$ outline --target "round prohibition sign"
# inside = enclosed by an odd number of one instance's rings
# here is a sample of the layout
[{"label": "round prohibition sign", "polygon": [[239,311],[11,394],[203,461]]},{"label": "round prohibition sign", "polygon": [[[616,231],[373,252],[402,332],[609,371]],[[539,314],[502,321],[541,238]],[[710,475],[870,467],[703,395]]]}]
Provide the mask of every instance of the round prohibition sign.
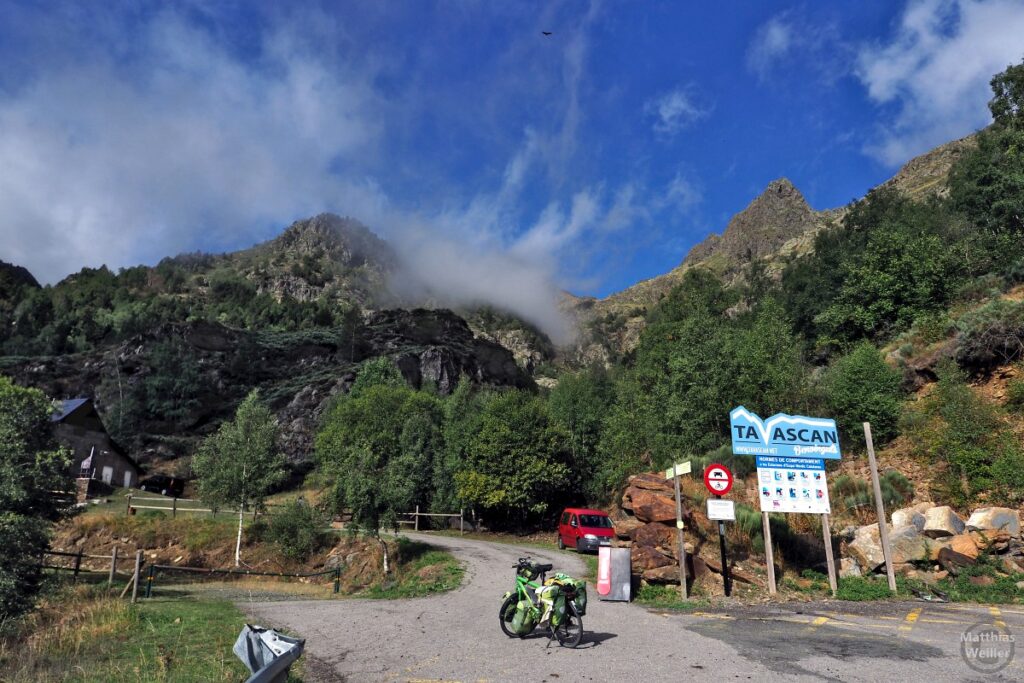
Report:
[{"label": "round prohibition sign", "polygon": [[719,464],[709,464],[704,471],[704,483],[709,492],[719,496],[727,494],[732,488],[734,480],[733,475],[727,467]]}]

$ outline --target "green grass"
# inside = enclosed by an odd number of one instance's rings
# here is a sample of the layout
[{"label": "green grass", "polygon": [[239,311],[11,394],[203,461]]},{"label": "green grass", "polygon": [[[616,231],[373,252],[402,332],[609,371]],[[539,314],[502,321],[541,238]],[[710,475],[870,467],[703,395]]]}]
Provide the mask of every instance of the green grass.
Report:
[{"label": "green grass", "polygon": [[[1024,580],[1024,573],[1008,575],[999,573],[988,558],[982,554],[977,565],[964,568],[958,577],[951,576],[931,584],[936,590],[946,595],[949,602],[968,602],[984,604],[1024,604],[1024,589],[1018,588],[1016,584]],[[842,600],[861,601],[916,598],[914,591],[930,594],[929,586],[922,581],[896,576],[897,592],[895,596],[890,592],[884,576],[843,578],[839,580],[837,597]],[[971,582],[971,577],[989,577],[994,582],[989,585],[977,585]]]},{"label": "green grass", "polygon": [[355,597],[381,599],[396,599],[418,597],[455,589],[461,584],[465,568],[448,552],[436,549],[426,544],[399,537],[398,542],[399,546],[396,560],[398,565],[394,578],[381,584],[374,585],[359,594]]},{"label": "green grass", "polygon": [[659,585],[649,584],[641,587],[635,597],[635,602],[648,607],[666,610],[680,610],[687,611],[709,607],[710,603],[707,598],[691,596],[691,599],[685,601],[681,599],[679,587],[675,585]]},{"label": "green grass", "polygon": [[[194,681],[245,681],[250,674],[230,649],[246,621],[244,616],[231,602],[206,599],[147,600],[134,605],[96,589],[77,587],[61,590],[50,598],[52,604],[33,616],[23,627],[33,635],[31,639],[19,642],[5,641],[0,652],[0,663],[5,672],[4,679],[16,683],[27,682],[72,681],[78,683],[125,681],[189,682]],[[301,681],[301,657],[288,680]]]}]

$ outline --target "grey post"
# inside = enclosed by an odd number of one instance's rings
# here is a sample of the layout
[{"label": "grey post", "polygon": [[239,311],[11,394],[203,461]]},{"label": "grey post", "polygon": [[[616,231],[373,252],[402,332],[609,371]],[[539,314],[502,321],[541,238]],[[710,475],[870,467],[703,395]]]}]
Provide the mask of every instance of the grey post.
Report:
[{"label": "grey post", "polygon": [[132,494],[128,493],[126,497],[127,501],[126,510],[126,515],[130,515],[131,505]]},{"label": "grey post", "polygon": [[875,500],[877,516],[879,521],[879,530],[889,587],[892,592],[896,593],[897,589],[892,562],[892,555],[889,540],[888,526],[885,513],[876,458],[874,450],[870,422],[863,422],[865,436]]},{"label": "grey post", "polygon": [[688,599],[688,592],[686,580],[686,555],[682,513],[680,485],[678,471],[675,463],[673,466],[677,524],[677,533],[679,548],[679,569],[680,587],[681,599]]},{"label": "grey post", "polygon": [[774,555],[771,536],[769,516],[767,511],[762,513],[763,530],[769,591],[770,595],[775,595],[777,591],[774,561]]},{"label": "grey post", "polygon": [[142,550],[137,550],[136,554],[132,585],[132,596],[131,601],[133,604],[137,602],[137,598],[142,560]]},{"label": "grey post", "polygon": [[172,498],[172,518],[176,517],[177,498],[176,496]]},{"label": "grey post", "polygon": [[417,531],[419,530],[419,514],[420,506],[416,505],[415,515],[414,520],[414,530]]},{"label": "grey post", "polygon": [[460,508],[460,536],[465,534],[464,533],[464,509]]},{"label": "grey post", "polygon": [[823,514],[822,518],[823,538],[825,545],[828,575],[830,587],[833,597],[837,594],[837,588],[836,570],[833,550],[829,514]]},{"label": "grey post", "polygon": [[111,563],[108,579],[108,585],[112,585],[115,576],[118,553],[118,547],[115,545],[112,550]]}]

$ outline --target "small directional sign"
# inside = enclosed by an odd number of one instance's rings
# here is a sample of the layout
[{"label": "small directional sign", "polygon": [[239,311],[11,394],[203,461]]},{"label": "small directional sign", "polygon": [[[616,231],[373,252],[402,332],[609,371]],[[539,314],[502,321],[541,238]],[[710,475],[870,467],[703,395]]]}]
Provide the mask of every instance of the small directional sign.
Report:
[{"label": "small directional sign", "polygon": [[690,461],[686,461],[684,462],[678,463],[666,470],[665,477],[667,479],[671,479],[678,475],[689,474],[692,470],[692,466]]},{"label": "small directional sign", "polygon": [[712,464],[705,467],[704,476],[704,482],[706,487],[710,493],[721,496],[727,494],[731,489],[733,485],[733,476],[730,470],[724,466],[719,464]]}]

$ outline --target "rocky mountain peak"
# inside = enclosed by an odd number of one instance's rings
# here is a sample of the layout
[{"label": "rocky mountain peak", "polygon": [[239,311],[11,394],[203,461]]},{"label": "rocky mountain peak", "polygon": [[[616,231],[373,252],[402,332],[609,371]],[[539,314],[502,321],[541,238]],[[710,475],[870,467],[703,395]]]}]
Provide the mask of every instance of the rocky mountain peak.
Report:
[{"label": "rocky mountain peak", "polygon": [[0,260],[0,292],[9,292],[23,287],[27,287],[35,289],[40,287],[39,283],[30,272],[26,268]]},{"label": "rocky mountain peak", "polygon": [[798,189],[786,177],[775,180],[741,212],[732,218],[721,236],[713,235],[693,248],[684,260],[684,264],[691,265],[716,257],[726,262],[726,267],[740,265],[776,252],[784,243],[818,227],[815,214]]},{"label": "rocky mountain peak", "polygon": [[295,222],[280,235],[266,245],[271,250],[287,256],[298,257],[317,257],[326,256],[334,262],[347,267],[357,267],[370,263],[389,271],[396,263],[397,259],[391,247],[362,223],[354,219],[330,213],[323,213],[313,217]]}]

